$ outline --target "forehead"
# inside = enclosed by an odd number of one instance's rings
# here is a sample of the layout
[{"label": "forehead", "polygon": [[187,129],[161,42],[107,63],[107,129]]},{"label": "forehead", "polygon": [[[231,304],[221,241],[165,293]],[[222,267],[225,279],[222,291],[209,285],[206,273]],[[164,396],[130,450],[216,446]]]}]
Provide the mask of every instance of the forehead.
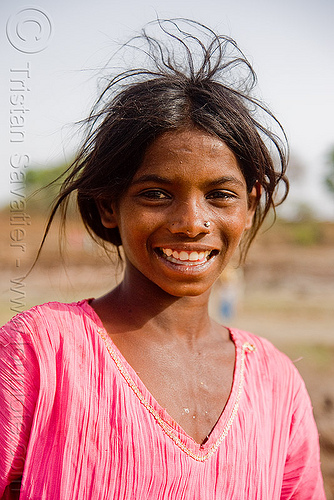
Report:
[{"label": "forehead", "polygon": [[164,133],[155,140],[146,150],[141,166],[134,177],[134,180],[143,174],[164,172],[164,174],[176,175],[187,174],[192,176],[197,175],[208,175],[232,172],[243,179],[243,175],[241,171],[236,157],[232,151],[222,140],[203,131],[196,129],[189,129],[180,131],[172,131]]}]

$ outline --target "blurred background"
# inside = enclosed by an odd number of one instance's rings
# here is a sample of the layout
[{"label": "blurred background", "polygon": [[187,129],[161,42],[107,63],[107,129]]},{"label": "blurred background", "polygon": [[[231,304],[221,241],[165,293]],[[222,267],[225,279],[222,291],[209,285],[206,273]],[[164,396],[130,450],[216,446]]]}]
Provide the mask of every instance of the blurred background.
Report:
[{"label": "blurred background", "polygon": [[257,94],[271,109],[286,129],[291,149],[290,171],[291,191],[288,199],[278,211],[278,219],[272,228],[270,220],[250,251],[246,265],[241,270],[232,264],[216,285],[211,302],[212,315],[221,322],[249,330],[270,340],[293,360],[303,376],[310,393],[319,430],[322,450],[322,464],[328,500],[334,499],[334,131],[333,123],[334,109],[334,3],[330,0],[282,0],[278,2],[269,0],[199,1],[195,0],[89,1],[41,0],[32,6],[20,0],[2,0],[0,7],[1,67],[0,164],[1,172],[0,195],[1,258],[0,319],[2,323],[18,312],[35,304],[51,300],[69,301],[98,295],[110,289],[121,276],[121,266],[109,259],[89,240],[75,214],[71,215],[67,230],[67,244],[62,258],[59,253],[57,220],[38,263],[27,279],[20,281],[33,261],[41,239],[54,189],[45,190],[30,199],[31,193],[57,176],[72,159],[81,137],[75,123],[86,116],[97,96],[101,71],[121,43],[140,31],[144,24],[157,18],[187,17],[206,24],[218,32],[233,37],[253,65],[259,80]]}]

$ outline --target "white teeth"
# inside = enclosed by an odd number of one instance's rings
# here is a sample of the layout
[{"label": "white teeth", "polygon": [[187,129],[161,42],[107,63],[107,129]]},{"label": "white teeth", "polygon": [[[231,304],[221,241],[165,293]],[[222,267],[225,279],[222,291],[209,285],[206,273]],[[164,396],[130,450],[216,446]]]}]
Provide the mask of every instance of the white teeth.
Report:
[{"label": "white teeth", "polygon": [[171,261],[176,263],[176,261],[183,261],[181,262],[188,261],[195,262],[197,261],[202,262],[202,261],[207,259],[210,253],[210,251],[201,252],[193,251],[192,252],[182,251],[179,252],[175,250],[173,251],[172,249],[168,248],[163,248],[162,251],[166,258]]},{"label": "white teeth", "polygon": [[179,255],[179,259],[183,261],[188,260],[189,260],[189,256],[187,252],[183,251],[181,251]]}]

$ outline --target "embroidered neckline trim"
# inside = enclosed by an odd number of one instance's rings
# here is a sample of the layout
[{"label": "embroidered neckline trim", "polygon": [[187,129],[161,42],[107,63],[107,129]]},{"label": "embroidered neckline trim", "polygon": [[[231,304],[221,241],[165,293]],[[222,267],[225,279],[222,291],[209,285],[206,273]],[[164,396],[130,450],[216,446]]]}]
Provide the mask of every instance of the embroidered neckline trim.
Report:
[{"label": "embroidered neckline trim", "polygon": [[98,332],[104,342],[108,352],[115,363],[119,371],[129,386],[144,406],[155,419],[167,436],[169,436],[178,447],[189,456],[195,460],[200,462],[204,462],[214,454],[227,435],[230,429],[238,411],[241,396],[244,383],[244,378],[245,356],[246,351],[251,352],[255,351],[255,346],[247,342],[242,345],[240,363],[239,380],[235,402],[229,418],[219,438],[209,449],[205,454],[197,454],[190,450],[180,439],[175,433],[175,432],[162,418],[153,406],[149,403],[140,390],[126,369],[115,351],[112,347],[110,338],[105,330],[101,328],[98,328]]}]

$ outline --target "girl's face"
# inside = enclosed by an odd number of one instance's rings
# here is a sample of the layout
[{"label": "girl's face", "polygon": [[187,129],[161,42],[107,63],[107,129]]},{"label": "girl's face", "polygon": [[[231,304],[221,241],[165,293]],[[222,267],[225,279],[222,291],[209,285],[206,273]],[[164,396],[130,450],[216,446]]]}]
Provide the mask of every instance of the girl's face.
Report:
[{"label": "girl's face", "polygon": [[146,152],[141,166],[135,175],[129,188],[117,204],[111,203],[112,212],[101,209],[102,222],[106,228],[118,227],[126,258],[128,275],[135,273],[145,280],[149,280],[169,294],[176,296],[200,295],[209,289],[227,264],[236,249],[245,230],[250,228],[258,199],[256,187],[251,193],[247,193],[246,182],[233,152],[221,140],[197,129],[164,133],[153,142]]}]

